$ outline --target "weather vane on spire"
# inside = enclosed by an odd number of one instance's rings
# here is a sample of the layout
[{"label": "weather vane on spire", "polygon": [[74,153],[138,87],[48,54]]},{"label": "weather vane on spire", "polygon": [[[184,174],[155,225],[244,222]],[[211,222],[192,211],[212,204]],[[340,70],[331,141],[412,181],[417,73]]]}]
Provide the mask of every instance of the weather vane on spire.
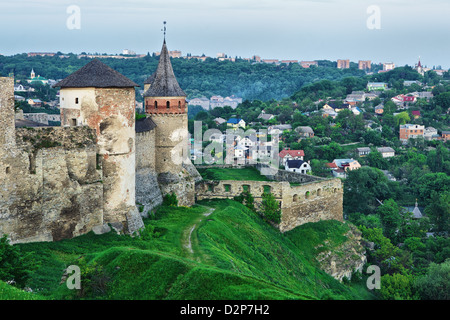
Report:
[{"label": "weather vane on spire", "polygon": [[164,40],[165,42],[166,28],[166,21],[163,21],[164,27],[161,31],[165,32],[163,33],[164,35]]}]

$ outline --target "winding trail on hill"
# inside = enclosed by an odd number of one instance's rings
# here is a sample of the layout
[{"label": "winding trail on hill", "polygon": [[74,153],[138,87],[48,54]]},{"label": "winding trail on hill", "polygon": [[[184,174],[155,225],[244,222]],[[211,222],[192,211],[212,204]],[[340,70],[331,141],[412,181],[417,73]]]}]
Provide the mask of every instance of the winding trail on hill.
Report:
[{"label": "winding trail on hill", "polygon": [[187,229],[183,232],[183,237],[182,241],[183,243],[183,247],[187,249],[191,255],[195,253],[194,252],[192,245],[191,236],[192,238],[192,233],[195,229],[198,223],[202,221],[202,217],[207,217],[212,214],[215,210],[215,208],[208,207],[204,207],[209,209],[208,210],[207,212],[202,214],[198,220],[196,220],[194,225]]}]

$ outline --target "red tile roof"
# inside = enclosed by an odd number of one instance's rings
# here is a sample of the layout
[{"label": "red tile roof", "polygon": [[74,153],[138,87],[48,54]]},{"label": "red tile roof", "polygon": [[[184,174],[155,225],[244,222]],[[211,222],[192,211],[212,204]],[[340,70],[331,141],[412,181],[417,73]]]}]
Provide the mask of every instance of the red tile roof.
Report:
[{"label": "red tile roof", "polygon": [[338,166],[336,165],[337,164],[333,162],[331,163],[327,163],[326,165],[330,168],[335,169],[336,168],[337,170]]},{"label": "red tile roof", "polygon": [[302,150],[294,150],[284,149],[279,153],[279,157],[282,158],[283,158],[289,154],[292,157],[299,157],[304,156],[304,151]]}]

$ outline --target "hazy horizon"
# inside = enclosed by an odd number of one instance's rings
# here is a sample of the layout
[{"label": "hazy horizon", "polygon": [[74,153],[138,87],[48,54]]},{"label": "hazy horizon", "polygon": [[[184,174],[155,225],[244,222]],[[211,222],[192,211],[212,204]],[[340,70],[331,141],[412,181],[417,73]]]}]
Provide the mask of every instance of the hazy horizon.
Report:
[{"label": "hazy horizon", "polygon": [[[439,66],[446,69],[450,68],[448,33],[450,21],[447,17],[450,12],[450,3],[443,0],[418,1],[414,0],[379,1],[322,0],[318,1],[300,0],[240,0],[217,1],[195,0],[184,1],[178,0],[154,1],[134,0],[125,2],[116,0],[104,1],[30,0],[8,1],[0,0],[0,26],[4,29],[0,36],[0,54],[11,55],[27,52],[51,52],[76,53],[80,52],[118,54],[127,48],[141,55],[161,50],[163,21],[167,21],[167,33],[166,38],[169,50],[180,50],[184,54],[215,56],[221,51],[229,56],[248,58],[257,55],[264,59],[325,60],[349,59],[355,62],[359,60],[370,60],[374,63],[393,62],[397,65],[414,65],[420,56],[423,65],[430,67]],[[66,10],[70,5],[80,8],[79,29],[70,29],[67,24],[72,14]],[[374,15],[367,9],[375,5],[379,10],[379,29],[369,29],[368,24]]]}]

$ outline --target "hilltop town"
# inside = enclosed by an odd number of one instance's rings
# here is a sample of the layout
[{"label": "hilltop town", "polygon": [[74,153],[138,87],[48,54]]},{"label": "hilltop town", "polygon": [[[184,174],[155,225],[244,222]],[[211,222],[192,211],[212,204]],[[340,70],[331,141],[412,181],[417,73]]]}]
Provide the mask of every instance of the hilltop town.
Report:
[{"label": "hilltop town", "polygon": [[[259,291],[260,279],[275,286],[276,297],[326,298],[331,292],[304,284],[313,282],[310,267],[321,271],[321,281],[347,298],[426,299],[431,294],[425,290],[434,274],[430,269],[448,266],[449,195],[450,185],[450,75],[448,70],[423,67],[420,58],[415,66],[397,66],[393,63],[374,64],[366,60],[308,61],[229,57],[223,53],[214,58],[170,51],[164,39],[161,51],[141,56],[127,49],[120,55],[32,53],[20,58],[40,65],[26,73],[0,77],[1,145],[0,235],[7,235],[10,242],[28,252],[42,245],[54,257],[59,255],[51,244],[68,245],[67,252],[83,250],[98,239],[99,247],[113,239],[116,246],[107,252],[89,251],[106,269],[97,268],[95,259],[85,262],[94,268],[91,279],[104,272],[122,285],[126,282],[120,270],[128,262],[147,258],[131,256],[141,250],[153,260],[163,263],[176,290],[165,287],[156,297],[178,296],[175,291],[189,294],[180,279],[186,277],[192,261],[202,266],[192,273],[224,272],[248,281],[249,291],[229,293],[227,283],[213,290],[201,290],[206,298],[241,298]],[[273,72],[296,74],[300,77],[336,72],[331,80],[325,77],[304,83],[279,99],[247,99],[228,88],[221,94],[211,91],[208,86],[185,90],[183,84],[192,78],[177,77],[179,62],[196,69],[208,68],[226,80],[227,74],[213,68],[224,63],[233,68],[270,67]],[[382,269],[385,281],[395,288],[400,283],[407,289],[397,297],[388,290],[377,294],[356,292],[366,264],[376,264]],[[46,74],[44,59],[59,59],[59,63],[77,58],[81,67],[55,80]],[[141,75],[136,82],[111,66],[133,66],[133,60],[147,63],[152,71]],[[80,296],[65,292],[67,298],[123,297],[121,292],[103,288]],[[51,296],[56,276],[52,276],[46,294]],[[124,253],[120,242],[139,249]],[[112,256],[120,257],[121,265],[110,266]],[[254,270],[259,258],[263,261],[261,270]],[[140,295],[123,290],[126,298]],[[64,263],[71,261],[73,253],[63,257]],[[275,262],[281,265],[276,271],[269,268]],[[157,276],[165,280],[166,273],[160,271]],[[170,269],[176,265],[185,271]],[[259,292],[257,298],[268,298]],[[256,230],[263,241],[252,233]]]}]

